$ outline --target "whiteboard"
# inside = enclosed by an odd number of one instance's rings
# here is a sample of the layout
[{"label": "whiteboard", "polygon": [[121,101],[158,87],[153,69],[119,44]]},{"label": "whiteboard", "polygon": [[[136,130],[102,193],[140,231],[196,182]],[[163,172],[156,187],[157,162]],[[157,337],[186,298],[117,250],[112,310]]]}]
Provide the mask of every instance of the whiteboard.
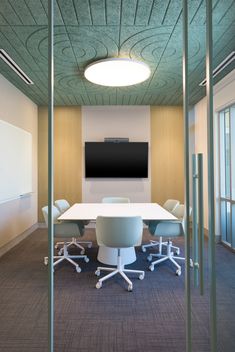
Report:
[{"label": "whiteboard", "polygon": [[3,202],[20,197],[32,192],[32,135],[28,132],[4,121],[0,120],[0,202]]}]

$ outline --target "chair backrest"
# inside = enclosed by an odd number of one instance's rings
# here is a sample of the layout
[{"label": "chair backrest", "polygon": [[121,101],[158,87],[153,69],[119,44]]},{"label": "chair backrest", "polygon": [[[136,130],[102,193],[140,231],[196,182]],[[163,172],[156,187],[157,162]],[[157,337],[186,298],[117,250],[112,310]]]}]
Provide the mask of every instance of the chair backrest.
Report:
[{"label": "chair backrest", "polygon": [[[184,219],[185,211],[185,206],[184,204],[180,204],[176,206],[172,212],[173,215],[179,219],[182,220]],[[191,206],[190,208],[189,206],[189,216],[191,216],[192,210]]]},{"label": "chair backrest", "polygon": [[[61,214],[55,205],[54,207],[53,205],[53,222],[54,224],[58,223],[57,219]],[[47,226],[48,226],[48,206],[44,206],[42,209],[42,211],[44,218],[45,221]]]},{"label": "chair backrest", "polygon": [[132,247],[140,244],[141,242],[143,230],[143,224],[142,220],[140,216],[126,217],[110,217],[98,216],[96,220],[96,235],[98,244],[104,245],[108,247],[119,248],[123,248]]},{"label": "chair backrest", "polygon": [[59,213],[64,213],[66,210],[70,208],[70,205],[68,201],[64,199],[60,199],[55,201],[55,205],[58,209],[61,212]]},{"label": "chair backrest", "polygon": [[125,197],[105,197],[102,199],[102,203],[130,203],[130,199]]},{"label": "chair backrest", "polygon": [[163,204],[163,208],[169,211],[170,212],[171,212],[181,203],[177,200],[173,199],[169,199]]}]

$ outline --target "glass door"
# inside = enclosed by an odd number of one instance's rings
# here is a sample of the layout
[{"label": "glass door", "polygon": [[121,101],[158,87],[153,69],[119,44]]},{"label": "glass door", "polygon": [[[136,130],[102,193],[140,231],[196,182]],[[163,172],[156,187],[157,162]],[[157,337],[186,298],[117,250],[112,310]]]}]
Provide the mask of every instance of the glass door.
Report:
[{"label": "glass door", "polygon": [[220,220],[221,236],[222,242],[230,247],[235,248],[235,105],[233,105],[219,112],[218,116],[219,134],[219,168],[220,190],[219,201],[220,199]]},{"label": "glass door", "polygon": [[[200,2],[197,7],[195,2],[183,1],[184,5],[183,18],[184,26],[184,91],[185,147],[185,169],[188,165],[188,174],[185,178],[186,184],[185,190],[186,196],[189,200],[189,210],[192,206],[192,223],[190,216],[188,221],[189,225],[186,231],[187,262],[186,273],[186,319],[186,352],[216,352],[216,308],[215,253],[215,228],[214,185],[214,130],[212,68],[213,46],[212,18],[213,8],[212,1],[206,0]],[[190,267],[190,257],[193,261],[194,266]],[[187,151],[187,141],[189,137],[189,146]],[[196,80],[197,86],[193,87]]]}]

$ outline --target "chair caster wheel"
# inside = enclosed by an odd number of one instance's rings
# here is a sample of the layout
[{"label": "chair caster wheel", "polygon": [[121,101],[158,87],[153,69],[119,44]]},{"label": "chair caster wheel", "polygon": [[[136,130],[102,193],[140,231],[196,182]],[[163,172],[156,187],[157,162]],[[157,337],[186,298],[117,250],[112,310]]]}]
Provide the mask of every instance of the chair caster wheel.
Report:
[{"label": "chair caster wheel", "polygon": [[48,265],[48,258],[44,258],[44,265]]},{"label": "chair caster wheel", "polygon": [[89,262],[89,258],[87,257],[85,257],[84,260],[87,264]]},{"label": "chair caster wheel", "polygon": [[58,252],[58,254],[59,256],[63,254],[63,249],[60,249]]},{"label": "chair caster wheel", "polygon": [[87,246],[88,248],[92,248],[92,243],[89,243]]},{"label": "chair caster wheel", "polygon": [[181,270],[179,268],[177,271],[176,269],[176,274],[177,276],[181,276]]},{"label": "chair caster wheel", "polygon": [[100,270],[96,270],[95,273],[96,276],[100,276]]},{"label": "chair caster wheel", "polygon": [[174,254],[175,255],[179,255],[180,253],[180,249],[177,249]]},{"label": "chair caster wheel", "polygon": [[102,282],[100,282],[98,281],[96,285],[97,290],[98,289],[102,288]]},{"label": "chair caster wheel", "polygon": [[79,273],[81,272],[81,268],[78,266],[76,266],[76,272]]},{"label": "chair caster wheel", "polygon": [[147,259],[150,263],[152,260],[152,256],[150,254],[147,258]]},{"label": "chair caster wheel", "polygon": [[191,258],[190,261],[190,267],[193,268],[194,264],[193,266],[193,262]]},{"label": "chair caster wheel", "polygon": [[133,288],[133,285],[128,285],[127,291],[128,290],[130,292],[132,292]]},{"label": "chair caster wheel", "polygon": [[154,265],[150,265],[149,268],[150,271],[154,271]]},{"label": "chair caster wheel", "polygon": [[85,250],[83,250],[85,249],[81,250],[80,254],[83,255],[85,254]]},{"label": "chair caster wheel", "polygon": [[140,274],[139,276],[139,280],[143,280],[145,276],[144,272],[143,274]]},{"label": "chair caster wheel", "polygon": [[146,248],[143,246],[141,247],[142,251],[142,252],[146,252]]}]

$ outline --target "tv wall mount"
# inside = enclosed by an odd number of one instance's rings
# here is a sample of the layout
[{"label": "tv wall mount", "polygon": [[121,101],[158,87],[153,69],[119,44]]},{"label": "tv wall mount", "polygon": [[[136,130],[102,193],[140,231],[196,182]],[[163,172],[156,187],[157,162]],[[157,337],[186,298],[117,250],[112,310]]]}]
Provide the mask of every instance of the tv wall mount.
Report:
[{"label": "tv wall mount", "polygon": [[116,138],[112,137],[113,138],[108,137],[106,138],[104,138],[104,142],[119,143],[125,143],[129,142],[129,138],[124,138],[114,137]]}]

